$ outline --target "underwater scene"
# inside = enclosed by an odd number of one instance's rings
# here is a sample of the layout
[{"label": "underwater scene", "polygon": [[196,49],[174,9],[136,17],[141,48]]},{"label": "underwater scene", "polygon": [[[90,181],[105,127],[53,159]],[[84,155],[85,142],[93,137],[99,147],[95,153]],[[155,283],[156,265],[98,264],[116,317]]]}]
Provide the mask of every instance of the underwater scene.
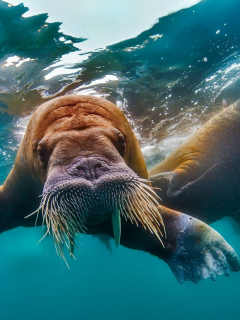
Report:
[{"label": "underwater scene", "polygon": [[[163,203],[168,207],[199,218],[215,229],[240,256],[239,176],[240,170],[238,143],[240,131],[240,117],[231,118],[240,110],[240,6],[239,0],[168,0],[133,0],[129,1],[91,0],[86,3],[74,0],[66,1],[27,0],[22,3],[16,0],[9,2],[0,0],[0,187],[4,183],[14,164],[15,158],[31,117],[41,104],[63,96],[73,95],[103,98],[117,106],[126,117],[139,142],[148,170],[155,176],[154,167],[172,154],[210,120],[229,109],[230,113],[226,118],[232,133],[228,141],[220,130],[213,133],[218,139],[218,154],[212,149],[212,159],[219,158],[219,163],[214,163],[199,177],[193,175],[193,181],[182,184],[177,190],[174,184],[165,191],[170,198],[158,191]],[[167,320],[240,319],[240,272],[225,270],[218,277],[203,276],[203,281],[181,281],[167,259],[161,259],[150,250],[120,245],[116,247],[114,239],[104,234],[79,234],[76,241],[79,248],[74,250],[74,258],[70,257],[67,248],[63,248],[64,258],[58,257],[52,235],[45,236],[46,226],[34,226],[35,217],[29,227],[17,227],[13,224],[7,231],[0,227],[0,320],[31,319],[104,319],[129,320],[162,319]],[[164,169],[164,179],[173,181],[172,171]],[[192,191],[185,190],[192,185],[198,187]],[[26,201],[32,202],[31,196],[24,195]],[[206,217],[202,219],[202,211],[206,212]],[[203,144],[208,143],[204,136]]]}]

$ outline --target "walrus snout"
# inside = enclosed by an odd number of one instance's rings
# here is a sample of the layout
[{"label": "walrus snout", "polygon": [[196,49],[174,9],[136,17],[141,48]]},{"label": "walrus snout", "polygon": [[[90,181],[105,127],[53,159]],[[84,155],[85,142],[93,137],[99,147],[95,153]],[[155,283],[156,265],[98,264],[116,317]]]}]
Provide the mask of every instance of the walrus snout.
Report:
[{"label": "walrus snout", "polygon": [[68,164],[50,167],[44,187],[43,194],[47,194],[57,192],[60,190],[68,190],[76,187],[80,190],[87,189],[90,195],[95,197],[95,194],[107,186],[116,187],[118,184],[123,185],[137,178],[137,175],[127,166],[123,160],[117,162],[113,162],[109,159],[98,156],[81,157],[83,156],[72,159]]},{"label": "walrus snout", "polygon": [[85,232],[89,225],[98,224],[111,217],[112,221],[114,238],[117,246],[120,242],[121,228],[121,216],[138,225],[138,223],[142,224],[145,229],[148,229],[157,236],[160,241],[163,235],[161,230],[163,225],[161,216],[157,208],[158,202],[155,193],[148,184],[146,180],[139,178],[124,162],[112,163],[108,159],[91,157],[82,157],[74,160],[64,169],[60,166],[49,172],[44,188],[40,208],[43,214],[43,221],[46,223],[49,233],[51,229],[58,247],[64,237],[68,238],[73,245],[74,234],[78,233]]},{"label": "walrus snout", "polygon": [[110,171],[111,168],[108,161],[106,159],[97,157],[87,157],[79,159],[74,165],[72,165],[68,170],[68,172],[71,176],[76,177],[83,178],[87,180],[95,180],[97,179],[104,174]]}]

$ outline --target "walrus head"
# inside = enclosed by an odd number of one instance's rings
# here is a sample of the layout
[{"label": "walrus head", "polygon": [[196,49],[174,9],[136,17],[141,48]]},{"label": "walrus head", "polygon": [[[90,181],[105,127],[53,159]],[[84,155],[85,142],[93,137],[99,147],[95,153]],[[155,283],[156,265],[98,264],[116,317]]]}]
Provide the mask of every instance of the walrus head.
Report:
[{"label": "walrus head", "polygon": [[61,247],[64,242],[72,253],[75,233],[85,232],[89,225],[100,223],[104,220],[111,217],[113,226],[113,231],[116,245],[120,243],[121,225],[121,215],[126,219],[130,219],[132,223],[140,224],[153,233],[161,240],[161,231],[162,219],[157,208],[158,204],[155,194],[147,180],[147,170],[137,141],[124,115],[115,105],[102,99],[88,96],[65,96],[46,103],[37,109],[30,121],[21,149],[19,161],[27,164],[44,185],[41,203],[38,211],[42,210],[43,220],[47,227],[47,233],[52,234],[56,245],[61,255],[63,255]]}]

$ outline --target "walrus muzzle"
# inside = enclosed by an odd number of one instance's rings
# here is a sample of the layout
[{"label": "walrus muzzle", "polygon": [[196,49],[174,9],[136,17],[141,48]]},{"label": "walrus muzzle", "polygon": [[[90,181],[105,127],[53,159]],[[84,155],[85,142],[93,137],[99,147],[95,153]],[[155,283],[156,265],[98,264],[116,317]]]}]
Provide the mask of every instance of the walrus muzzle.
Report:
[{"label": "walrus muzzle", "polygon": [[[89,225],[98,224],[111,217],[116,247],[120,243],[121,229],[121,216],[138,225],[139,223],[158,237],[161,242],[163,227],[163,221],[157,208],[159,204],[155,193],[149,185],[148,181],[139,177],[127,166],[118,150],[104,132],[96,132],[97,129],[89,129],[86,141],[83,136],[77,138],[73,132],[74,139],[70,139],[68,134],[66,143],[63,136],[58,143],[53,143],[54,137],[51,137],[51,144],[47,138],[39,143],[40,157],[44,163],[47,152],[46,144],[55,145],[47,162],[47,178],[44,186],[42,198],[38,211],[42,211],[43,222],[48,227],[45,235],[52,234],[58,251],[64,259],[62,246],[65,242],[72,256],[75,243],[74,234],[85,232]],[[91,151],[89,140],[94,147],[94,151]]]}]

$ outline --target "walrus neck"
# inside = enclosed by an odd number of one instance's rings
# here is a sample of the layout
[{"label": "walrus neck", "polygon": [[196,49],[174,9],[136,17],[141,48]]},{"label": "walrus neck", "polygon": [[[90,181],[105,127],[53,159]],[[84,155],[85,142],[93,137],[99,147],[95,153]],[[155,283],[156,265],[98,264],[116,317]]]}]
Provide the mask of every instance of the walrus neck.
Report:
[{"label": "walrus neck", "polygon": [[13,226],[12,225],[13,216],[12,214],[8,208],[7,200],[5,196],[4,190],[4,186],[0,186],[0,233],[4,231],[15,227]]},{"label": "walrus neck", "polygon": [[0,233],[7,230],[20,226],[33,226],[34,224],[31,218],[26,220],[25,218],[28,214],[34,211],[38,208],[40,201],[39,195],[41,195],[42,189],[42,185],[38,185],[32,176],[28,173],[17,170],[13,168],[6,180],[2,186],[0,186]]}]

